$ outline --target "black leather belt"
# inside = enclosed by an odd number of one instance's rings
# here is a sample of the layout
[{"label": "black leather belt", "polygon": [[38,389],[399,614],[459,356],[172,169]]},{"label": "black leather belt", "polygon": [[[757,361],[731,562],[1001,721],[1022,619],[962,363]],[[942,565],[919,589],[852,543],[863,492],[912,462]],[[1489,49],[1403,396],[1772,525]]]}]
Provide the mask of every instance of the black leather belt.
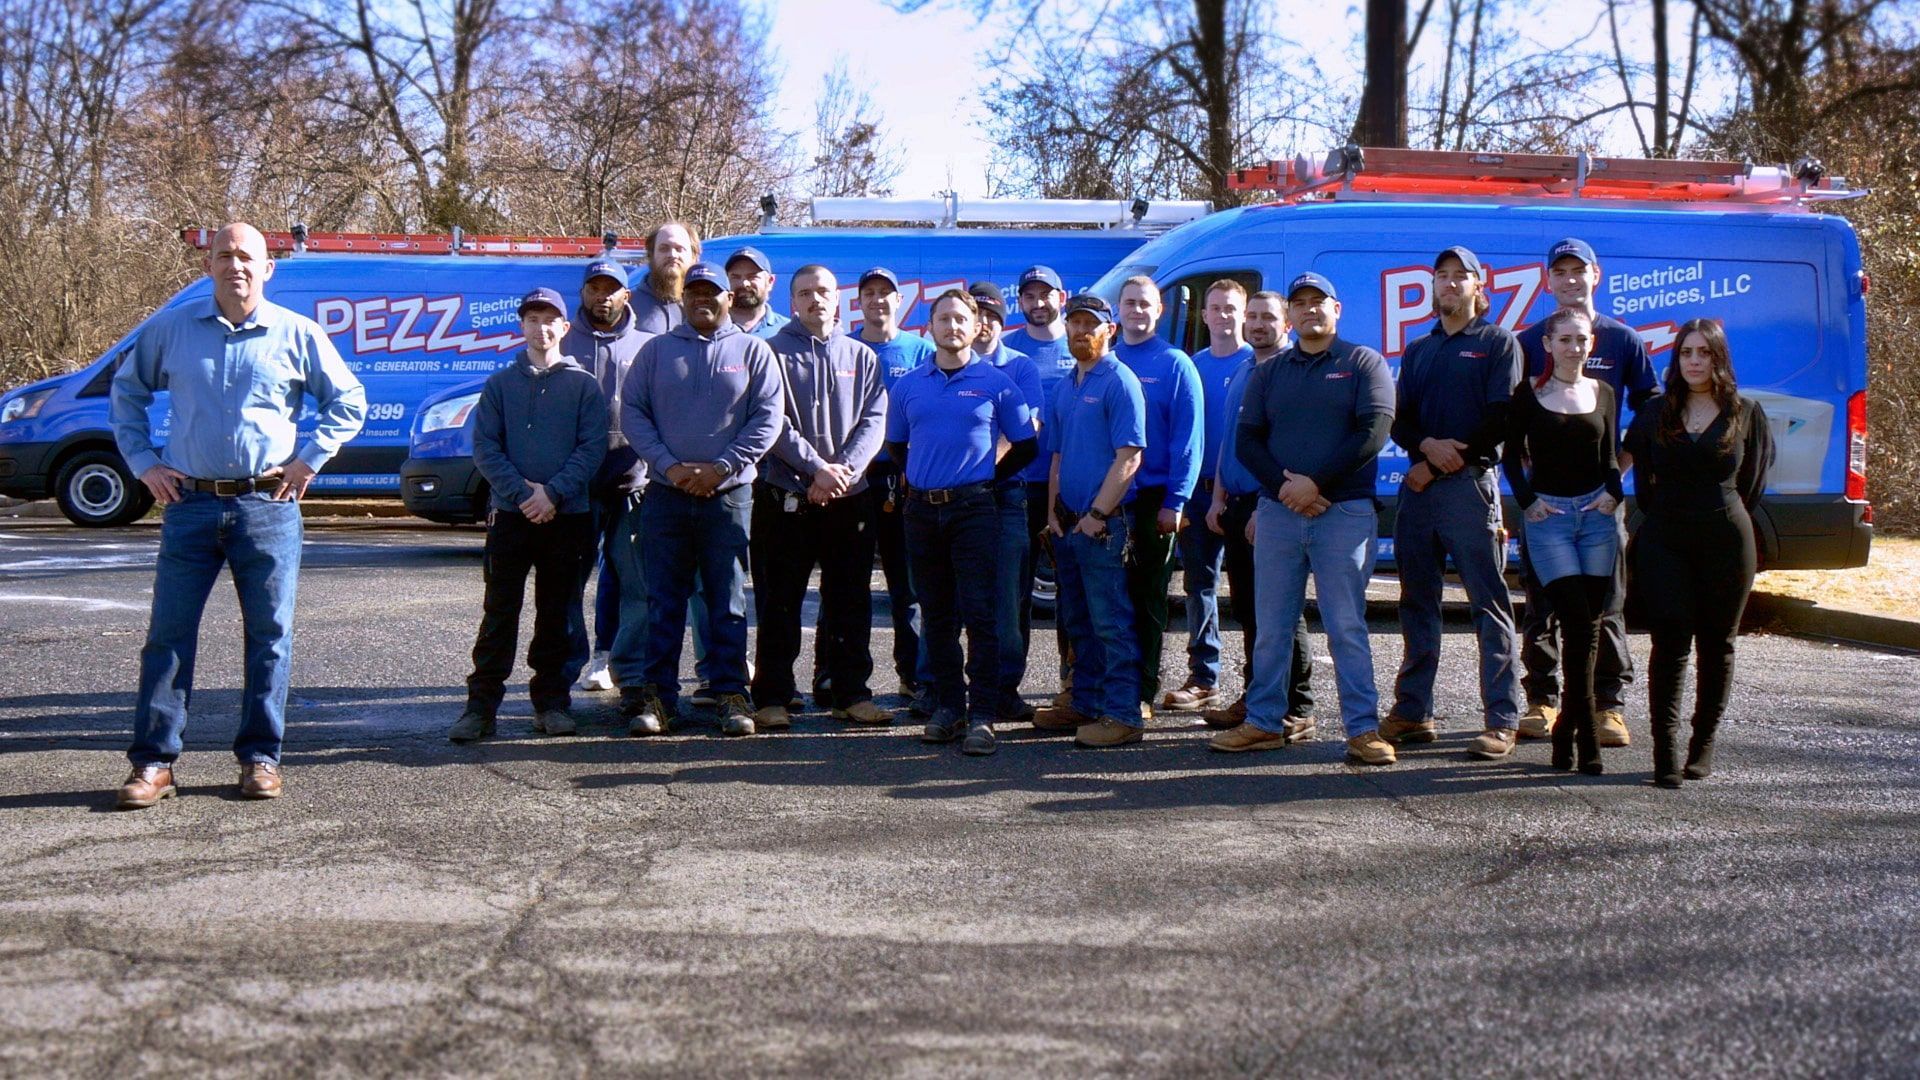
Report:
[{"label": "black leather belt", "polygon": [[992,484],[987,481],[955,487],[938,489],[909,488],[907,493],[909,500],[923,502],[932,505],[944,505],[963,500],[978,495],[987,494],[992,491]]},{"label": "black leather belt", "polygon": [[268,491],[276,490],[281,482],[281,474],[276,473],[251,478],[210,480],[188,477],[180,483],[186,490],[210,493],[227,497],[250,494],[263,490]]}]

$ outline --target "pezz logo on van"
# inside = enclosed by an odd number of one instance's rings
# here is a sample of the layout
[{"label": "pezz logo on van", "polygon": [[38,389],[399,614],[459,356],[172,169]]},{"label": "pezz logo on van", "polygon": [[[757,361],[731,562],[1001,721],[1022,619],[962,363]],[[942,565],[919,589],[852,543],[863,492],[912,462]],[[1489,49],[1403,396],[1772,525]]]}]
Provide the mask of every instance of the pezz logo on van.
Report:
[{"label": "pezz logo on van", "polygon": [[[470,305],[461,295],[432,297],[419,295],[402,297],[328,298],[315,302],[314,319],[329,336],[352,334],[352,353],[452,352],[458,354],[506,352],[520,347],[524,340],[518,332],[517,300],[475,301]],[[456,319],[471,306],[470,330],[455,332]],[[483,335],[477,329],[492,322],[511,329],[506,333]],[[498,313],[490,310],[497,305],[504,305]]]}]

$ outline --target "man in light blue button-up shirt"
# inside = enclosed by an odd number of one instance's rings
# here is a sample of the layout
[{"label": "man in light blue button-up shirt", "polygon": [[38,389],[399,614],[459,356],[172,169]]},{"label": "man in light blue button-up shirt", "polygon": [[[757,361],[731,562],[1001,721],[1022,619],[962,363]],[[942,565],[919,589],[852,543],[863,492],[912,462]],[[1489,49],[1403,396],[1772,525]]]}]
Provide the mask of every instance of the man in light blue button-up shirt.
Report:
[{"label": "man in light blue button-up shirt", "polygon": [[[130,776],[117,795],[121,809],[143,808],[174,794],[173,765],[181,750],[202,611],[221,567],[230,566],[241,608],[246,642],[241,724],[234,746],[243,798],[273,798],[281,793],[279,765],[291,661],[292,626],[302,535],[299,501],[315,474],[361,427],[367,410],[364,390],[316,322],[265,300],[264,286],[274,272],[263,235],[251,226],[235,223],[216,234],[205,265],[212,282],[212,298],[161,312],[147,322],[112,383],[110,414],[118,449],[164,510],[149,632],[142,652]],[[162,389],[171,393],[172,436],[163,448],[154,447],[146,410]],[[319,423],[303,442],[295,425],[306,397],[315,399]]]}]

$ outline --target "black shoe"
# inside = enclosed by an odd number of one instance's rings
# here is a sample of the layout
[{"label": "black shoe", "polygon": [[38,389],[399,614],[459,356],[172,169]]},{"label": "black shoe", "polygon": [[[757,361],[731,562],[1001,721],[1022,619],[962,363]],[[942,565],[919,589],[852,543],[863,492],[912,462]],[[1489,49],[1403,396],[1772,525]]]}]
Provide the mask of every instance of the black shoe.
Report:
[{"label": "black shoe", "polygon": [[448,732],[449,741],[456,743],[468,743],[489,737],[495,733],[495,718],[475,710],[465,711]]},{"label": "black shoe", "polygon": [[1696,780],[1709,778],[1712,774],[1713,740],[1718,721],[1705,725],[1696,719],[1693,724],[1693,731],[1689,744],[1687,760],[1682,774],[1687,778]]},{"label": "black shoe", "polygon": [[961,753],[973,756],[987,756],[996,753],[996,741],[994,732],[990,723],[983,721],[977,721],[970,726],[961,745]]},{"label": "black shoe", "polygon": [[909,712],[917,716],[931,717],[937,712],[937,705],[934,693],[931,687],[923,686],[914,691],[908,705]]},{"label": "black shoe", "polygon": [[632,689],[623,688],[621,692],[621,716],[628,721],[628,735],[637,737],[662,734],[670,728],[673,717],[672,712],[665,704],[655,689],[651,685]]},{"label": "black shoe", "polygon": [[929,743],[949,743],[962,737],[968,729],[966,716],[952,710],[936,709],[922,730],[921,741]]}]

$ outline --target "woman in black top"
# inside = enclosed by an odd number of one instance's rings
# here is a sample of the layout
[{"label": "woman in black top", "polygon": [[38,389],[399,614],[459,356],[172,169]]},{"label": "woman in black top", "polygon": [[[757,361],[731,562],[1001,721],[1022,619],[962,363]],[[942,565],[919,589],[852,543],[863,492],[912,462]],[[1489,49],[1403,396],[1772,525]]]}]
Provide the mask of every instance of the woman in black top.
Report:
[{"label": "woman in black top", "polygon": [[1655,780],[1660,787],[1681,787],[1683,773],[1675,767],[1675,739],[1682,694],[1681,682],[1689,651],[1697,653],[1696,698],[1684,777],[1697,780],[1710,775],[1714,734],[1727,703],[1736,631],[1758,566],[1750,510],[1761,498],[1774,453],[1767,417],[1759,404],[1738,394],[1725,332],[1714,322],[1696,319],[1681,326],[1662,398],[1638,412],[1624,442],[1632,457],[1638,504],[1645,517],[1635,542],[1633,597],[1652,633],[1649,685]]},{"label": "woman in black top", "polygon": [[1559,618],[1566,685],[1565,710],[1553,728],[1552,764],[1559,769],[1572,769],[1577,741],[1580,771],[1595,775],[1602,771],[1595,729],[1594,669],[1602,618],[1607,607],[1620,541],[1617,507],[1621,498],[1621,477],[1617,458],[1614,396],[1610,386],[1583,374],[1593,342],[1592,322],[1584,312],[1562,309],[1546,319],[1545,342],[1552,361],[1546,373],[1515,388],[1503,463],[1508,482],[1523,512],[1530,561]]}]

